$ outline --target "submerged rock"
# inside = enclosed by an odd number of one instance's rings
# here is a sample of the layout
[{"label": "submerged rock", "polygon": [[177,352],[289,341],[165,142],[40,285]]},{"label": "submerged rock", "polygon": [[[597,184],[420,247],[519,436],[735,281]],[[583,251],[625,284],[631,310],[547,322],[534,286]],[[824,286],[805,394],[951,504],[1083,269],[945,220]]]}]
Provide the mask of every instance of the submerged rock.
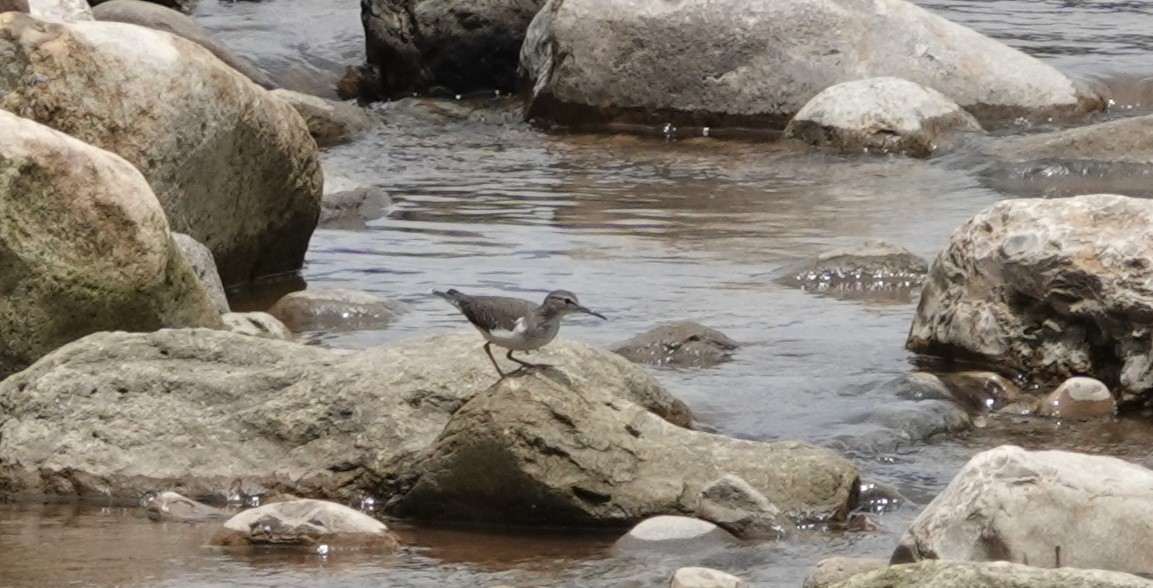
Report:
[{"label": "submerged rock", "polygon": [[1040,403],[1039,415],[1065,419],[1083,420],[1113,416],[1116,410],[1116,405],[1113,395],[1105,384],[1096,379],[1084,377],[1076,377],[1066,380]]},{"label": "submerged rock", "polygon": [[387,192],[378,186],[359,184],[345,178],[326,176],[319,220],[319,225],[329,228],[344,229],[357,229],[364,228],[367,222],[385,216],[393,202]]},{"label": "submerged rock", "polygon": [[904,302],[923,281],[928,270],[928,262],[903,247],[880,240],[869,240],[855,246],[833,249],[820,254],[814,259],[786,270],[779,280],[783,284],[844,299],[892,299]]},{"label": "submerged rock", "polygon": [[32,121],[0,109],[0,236],[0,379],[25,368],[50,351],[93,332],[116,329],[146,331],[167,327],[200,326],[217,328],[221,325],[217,310],[174,241],[163,210],[144,177],[126,160]]},{"label": "submerged rock", "polygon": [[1116,195],[1092,195],[1056,200],[1025,199],[1003,201],[982,212],[958,229],[935,261],[924,286],[906,344],[909,350],[930,355],[976,359],[1001,371],[1026,374],[1035,381],[1057,381],[1076,375],[1092,375],[1129,398],[1153,388],[1153,366],[1149,353],[1153,332],[1142,326],[1153,313],[1153,294],[1148,287],[1152,248],[1145,235],[1153,231],[1153,202]]},{"label": "submerged rock", "polygon": [[683,320],[662,324],[646,332],[613,346],[612,350],[631,361],[661,366],[688,367],[709,367],[731,359],[732,351],[738,348],[739,344],[719,331],[689,320]]},{"label": "submerged rock", "polygon": [[807,102],[786,126],[785,136],[799,139],[813,145],[851,153],[868,152],[909,154],[918,157],[926,157],[947,148],[952,134],[959,132],[978,132],[982,130],[976,119],[940,92],[900,78],[882,77],[844,82],[827,88]]},{"label": "submerged rock", "polygon": [[212,540],[212,544],[225,546],[260,545],[295,546],[309,548],[325,546],[319,553],[328,554],[328,548],[350,547],[390,551],[397,547],[397,542],[384,523],[351,508],[331,502],[307,499],[296,499],[268,504],[241,512],[228,520]]},{"label": "submerged rock", "polygon": [[1003,446],[973,456],[944,490],[911,522],[892,558],[893,564],[929,559],[980,561],[1002,560],[1035,565],[1082,567],[1145,573],[1153,572],[1153,561],[1148,558],[1153,542],[1153,471],[1116,458],[1057,451],[1027,451],[1015,446]]},{"label": "submerged rock", "polygon": [[197,522],[230,518],[233,513],[198,502],[173,491],[165,491],[158,494],[153,492],[147,493],[141,501],[148,517],[155,521]]},{"label": "submerged rock", "polygon": [[918,588],[930,586],[934,588],[995,588],[1018,587],[1105,588],[1153,588],[1153,582],[1130,574],[1092,569],[1061,568],[1049,569],[1004,562],[924,561],[915,564],[897,565],[857,575],[843,582],[836,584],[832,588]]},{"label": "submerged rock", "polygon": [[557,525],[614,526],[631,524],[655,515],[695,512],[705,485],[728,473],[739,476],[795,520],[841,520],[855,506],[858,485],[856,470],[844,459],[828,451],[796,441],[761,443],[688,430],[677,426],[600,387],[585,385],[547,370],[516,378],[505,378],[458,409],[421,462],[409,491],[399,498],[398,512],[423,519]]},{"label": "submerged rock", "polygon": [[276,302],[267,312],[281,321],[293,332],[314,331],[339,331],[377,329],[382,328],[394,321],[403,313],[408,311],[408,306],[400,302],[384,298],[368,292],[345,289],[310,289],[288,294]]}]

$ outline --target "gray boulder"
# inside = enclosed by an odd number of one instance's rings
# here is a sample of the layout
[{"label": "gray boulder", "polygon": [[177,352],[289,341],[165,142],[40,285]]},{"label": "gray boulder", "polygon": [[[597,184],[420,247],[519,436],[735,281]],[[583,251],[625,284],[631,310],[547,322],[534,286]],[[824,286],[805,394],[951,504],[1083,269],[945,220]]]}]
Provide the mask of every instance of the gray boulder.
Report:
[{"label": "gray boulder", "polygon": [[193,270],[201,285],[210,298],[219,313],[223,315],[230,312],[230,306],[211,251],[204,245],[188,235],[181,233],[172,233],[173,240],[185,259]]},{"label": "gray boulder", "polygon": [[281,321],[293,332],[314,331],[338,331],[378,329],[386,326],[408,310],[408,306],[400,302],[384,298],[368,292],[344,289],[325,289],[321,288],[294,292],[281,297],[267,312]]},{"label": "gray boulder", "polygon": [[1015,446],[1002,446],[974,456],[944,489],[909,525],[892,557],[892,564],[931,559],[978,561],[1000,560],[1046,566],[1064,566],[1148,573],[1153,572],[1153,561],[1148,557],[1153,543],[1153,471],[1116,458],[1059,451],[1027,451]]},{"label": "gray boulder", "polygon": [[0,78],[0,108],[37,121],[124,157],[144,175],[163,207],[174,230],[191,236],[212,250],[224,285],[229,286],[261,277],[299,270],[318,216],[322,182],[318,150],[299,114],[290,106],[249,81],[196,43],[167,33],[118,22],[45,23],[19,12],[0,13],[0,52],[4,52],[8,74]]},{"label": "gray boulder", "polygon": [[91,9],[95,20],[127,23],[173,34],[189,40],[205,48],[223,62],[262,87],[269,89],[276,87],[275,83],[262,71],[253,64],[217,41],[210,32],[190,17],[178,10],[151,1],[135,0],[110,0],[96,5]]},{"label": "gray boulder", "polygon": [[575,124],[599,122],[784,128],[786,122],[823,89],[848,80],[885,76],[899,77],[939,91],[983,121],[1004,121],[1018,116],[1039,117],[1074,115],[1103,108],[1102,98],[1043,62],[903,0],[881,0],[865,3],[848,0],[753,0],[735,3],[688,0],[674,3],[643,0],[619,0],[607,5],[600,0],[550,0],[541,8],[527,30],[521,54],[521,74],[529,93],[528,117],[544,123]]},{"label": "gray boulder", "polygon": [[831,588],[921,588],[925,587],[942,588],[1019,588],[1047,587],[1058,588],[1153,588],[1153,582],[1130,574],[1092,569],[1061,568],[1049,569],[1004,562],[925,561],[913,564],[899,565],[857,575],[845,581],[835,584]]},{"label": "gray boulder", "polygon": [[613,346],[611,350],[634,362],[661,366],[684,367],[706,367],[716,365],[730,359],[733,351],[740,345],[719,331],[690,320],[682,320],[662,324],[648,331]]},{"label": "gray boulder", "polygon": [[327,147],[343,144],[351,141],[380,122],[367,111],[354,103],[334,101],[319,97],[284,89],[276,89],[272,94],[290,104],[303,118],[313,138],[319,147]]},{"label": "gray boulder", "polygon": [[703,487],[695,515],[704,520],[712,522],[736,536],[743,539],[780,539],[790,534],[796,527],[765,496],[740,477],[730,474],[722,477]]},{"label": "gray boulder", "polygon": [[[0,491],[67,496],[136,497],[153,488],[168,488],[194,498],[227,495],[235,480],[264,494],[287,493],[308,497],[387,497],[396,494],[411,470],[411,460],[435,440],[454,411],[497,379],[474,331],[437,336],[356,352],[336,350],[203,329],[171,329],[148,333],[97,333],[62,348],[0,383]],[[588,388],[643,404],[685,425],[689,411],[642,370],[614,354],[564,340],[555,341],[540,355],[565,371],[578,389]]]},{"label": "gray boulder", "polygon": [[612,526],[632,524],[654,515],[696,512],[704,486],[726,474],[738,475],[794,520],[843,519],[855,505],[858,483],[856,471],[848,461],[826,450],[796,441],[764,443],[735,439],[680,428],[601,388],[569,383],[568,379],[549,370],[502,380],[458,409],[419,465],[410,490],[399,498],[398,511],[418,518],[557,525]]},{"label": "gray boulder", "polygon": [[126,160],[32,121],[0,109],[0,225],[0,379],[22,369],[54,349],[93,332],[112,329],[149,331],[165,327],[202,326],[215,328],[221,326],[217,310],[171,236],[164,212],[144,177]]},{"label": "gray boulder", "polygon": [[839,83],[823,90],[804,105],[785,127],[785,136],[799,139],[809,144],[849,153],[869,152],[906,154],[924,158],[949,147],[955,132],[978,132],[982,130],[975,118],[943,94],[910,81],[893,77],[880,77]]},{"label": "gray boulder", "polygon": [[1036,381],[1060,381],[1072,376],[1090,374],[1121,393],[1123,400],[1153,387],[1149,332],[1133,327],[1153,315],[1153,293],[1147,288],[1152,252],[1146,235],[1153,230],[1153,201],[1114,195],[1095,195],[1055,200],[1028,199],[1003,201],[976,215],[955,233],[933,263],[905,345],[911,351],[932,355],[977,358],[1001,371],[1024,374]]},{"label": "gray boulder", "polygon": [[835,248],[819,254],[816,258],[786,269],[778,276],[778,282],[807,291],[847,299],[892,300],[907,303],[914,290],[922,284],[928,269],[927,261],[903,247],[881,240],[870,240],[854,246]]},{"label": "gray boulder", "polygon": [[396,540],[384,523],[354,509],[331,502],[307,499],[297,499],[268,504],[244,511],[230,518],[212,540],[212,544],[225,546],[267,545],[304,547],[327,556],[329,548],[354,547],[359,551],[367,549],[393,551],[397,546]]}]

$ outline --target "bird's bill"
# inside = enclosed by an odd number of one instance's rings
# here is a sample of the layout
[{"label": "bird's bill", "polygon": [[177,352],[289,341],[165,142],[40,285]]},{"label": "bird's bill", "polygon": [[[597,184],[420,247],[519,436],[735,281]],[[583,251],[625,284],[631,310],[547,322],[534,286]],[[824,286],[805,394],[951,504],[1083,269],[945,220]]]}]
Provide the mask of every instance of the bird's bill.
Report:
[{"label": "bird's bill", "polygon": [[582,312],[599,318],[603,320],[607,320],[607,317],[584,306],[578,305],[577,309]]}]

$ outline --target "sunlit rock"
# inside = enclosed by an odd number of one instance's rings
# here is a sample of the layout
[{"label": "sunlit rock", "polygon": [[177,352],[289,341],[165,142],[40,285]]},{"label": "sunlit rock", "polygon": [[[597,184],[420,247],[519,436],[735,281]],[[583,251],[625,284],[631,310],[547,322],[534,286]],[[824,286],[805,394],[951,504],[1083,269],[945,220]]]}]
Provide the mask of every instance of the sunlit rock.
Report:
[{"label": "sunlit rock", "polygon": [[306,122],[310,133],[320,147],[327,147],[346,143],[351,141],[378,123],[376,119],[364,109],[354,103],[338,102],[285,89],[273,90],[272,94],[293,106]]},{"label": "sunlit rock", "polygon": [[1092,195],[1056,200],[1028,199],[1003,201],[980,213],[956,231],[931,268],[905,345],[912,351],[930,355],[976,359],[1007,372],[1024,374],[1035,381],[1059,381],[1075,375],[1092,375],[1121,393],[1123,399],[1153,388],[1153,365],[1150,360],[1151,332],[1145,325],[1153,314],[1153,292],[1150,288],[1151,244],[1145,236],[1153,231],[1153,201],[1114,195]]},{"label": "sunlit rock", "polygon": [[277,85],[262,71],[246,59],[238,55],[215,39],[211,33],[191,17],[182,12],[151,1],[135,0],[110,0],[93,6],[92,13],[95,20],[127,23],[173,34],[191,41],[205,48],[223,62],[264,88],[273,88]]},{"label": "sunlit rock", "polygon": [[682,516],[662,515],[645,519],[634,526],[613,545],[616,550],[626,552],[656,551],[679,555],[711,551],[736,544],[738,539],[713,523],[695,518]]},{"label": "sunlit rock", "polygon": [[198,522],[230,518],[233,513],[198,502],[173,491],[166,491],[158,493],[152,492],[148,493],[141,500],[141,504],[150,520],[157,521]]},{"label": "sunlit rock", "polygon": [[885,560],[870,558],[846,557],[830,557],[820,561],[810,569],[801,588],[829,588],[856,575],[884,568],[889,564]]},{"label": "sunlit rock", "polygon": [[164,212],[144,177],[126,160],[29,120],[0,109],[0,378],[22,369],[54,349],[93,332],[113,329],[149,331],[165,327],[197,326],[220,327],[218,312],[170,235]]},{"label": "sunlit rock", "polygon": [[778,279],[781,283],[815,293],[827,295],[842,299],[859,299],[907,303],[915,291],[923,282],[929,266],[925,260],[903,247],[881,240],[869,240],[858,245],[831,249],[820,254],[816,258],[782,271]]},{"label": "sunlit rock", "polygon": [[314,331],[341,331],[383,328],[409,310],[408,306],[400,302],[362,291],[343,289],[310,289],[288,294],[276,302],[268,312],[281,321],[293,332]]},{"label": "sunlit rock", "polygon": [[290,341],[294,338],[291,331],[285,324],[275,317],[265,312],[254,311],[252,312],[230,312],[222,315],[222,319],[227,329],[232,332],[245,335]]},{"label": "sunlit rock", "polygon": [[540,9],[527,31],[521,54],[522,81],[529,90],[529,117],[539,122],[562,125],[621,122],[655,125],[733,126],[782,128],[815,95],[834,84],[863,78],[894,76],[937,90],[983,121],[1005,121],[1018,116],[1037,117],[1071,115],[1102,109],[1104,100],[1046,63],[903,0],[852,1],[844,0],[754,0],[732,3],[691,0],[657,3],[646,0],[550,0]]},{"label": "sunlit rock", "polygon": [[731,359],[732,352],[739,347],[738,343],[719,331],[690,320],[683,320],[662,324],[644,333],[615,345],[612,350],[631,361],[661,366],[684,367],[709,367]]},{"label": "sunlit rock", "polygon": [[1116,458],[1059,451],[1027,451],[1015,446],[1003,446],[975,455],[946,487],[910,524],[892,557],[893,564],[929,559],[977,561],[1003,560],[1034,565],[1108,569],[1129,572],[1153,573],[1153,561],[1148,556],[1153,544],[1153,471]]},{"label": "sunlit rock", "polygon": [[218,312],[222,315],[230,311],[230,306],[211,251],[206,246],[187,235],[182,233],[171,233],[175,243],[194,272],[205,291],[210,297]]},{"label": "sunlit rock", "polygon": [[[383,500],[400,492],[420,464],[419,455],[436,440],[455,410],[498,380],[473,329],[359,351],[335,350],[205,329],[168,329],[150,333],[98,333],[63,347],[0,384],[0,491],[65,496],[137,497],[154,488],[179,488],[186,496],[226,496],[238,478],[243,492],[361,500],[365,495]],[[554,342],[533,356],[585,388],[640,404],[684,426],[691,418],[686,406],[666,392],[645,370],[610,352],[562,339]]]},{"label": "sunlit rock", "polygon": [[1153,588],[1153,582],[1131,574],[1093,569],[1080,569],[1069,567],[1053,569],[1003,562],[924,561],[915,564],[897,565],[857,575],[833,586],[837,588],[967,588],[985,587],[990,588],[1013,586],[1079,588]]},{"label": "sunlit rock", "polygon": [[93,17],[92,11],[86,0],[28,0],[29,9],[27,12],[33,16],[47,21],[60,22],[91,21]]},{"label": "sunlit rock", "polygon": [[728,573],[713,569],[701,567],[682,567],[675,571],[670,582],[670,588],[747,588],[748,584],[738,577]]},{"label": "sunlit rock", "polygon": [[322,176],[317,148],[299,114],[192,41],[162,32],[119,22],[46,23],[20,13],[0,13],[0,51],[4,52],[8,74],[0,78],[0,108],[34,120],[124,157],[144,175],[161,204],[174,230],[188,234],[211,249],[225,286],[300,269],[318,215]]},{"label": "sunlit rock", "polygon": [[806,103],[786,126],[785,136],[799,139],[812,145],[850,153],[870,152],[883,154],[895,153],[926,157],[949,148],[956,132],[978,132],[982,130],[976,119],[943,94],[910,81],[890,76],[844,82],[827,88]]},{"label": "sunlit rock", "polygon": [[1039,415],[1057,418],[1081,420],[1114,416],[1116,404],[1112,394],[1105,384],[1096,379],[1084,377],[1073,377],[1064,382],[1040,403]]},{"label": "sunlit rock", "polygon": [[631,524],[653,515],[695,512],[704,486],[728,473],[741,477],[794,520],[842,520],[856,503],[857,473],[850,463],[832,452],[797,441],[765,443],[730,438],[677,427],[620,396],[559,371],[542,370],[516,378],[505,378],[458,409],[420,464],[410,490],[400,499],[399,512],[425,519],[606,526]]},{"label": "sunlit rock", "polygon": [[695,515],[699,518],[712,522],[736,536],[743,539],[780,539],[794,531],[794,525],[761,493],[740,477],[729,474],[719,478],[703,487]]},{"label": "sunlit rock", "polygon": [[268,504],[241,512],[228,520],[212,540],[212,544],[226,546],[263,545],[294,546],[306,548],[320,547],[319,555],[328,555],[330,549],[349,548],[391,551],[397,547],[397,541],[385,524],[363,513],[337,503],[307,499],[298,499]]}]

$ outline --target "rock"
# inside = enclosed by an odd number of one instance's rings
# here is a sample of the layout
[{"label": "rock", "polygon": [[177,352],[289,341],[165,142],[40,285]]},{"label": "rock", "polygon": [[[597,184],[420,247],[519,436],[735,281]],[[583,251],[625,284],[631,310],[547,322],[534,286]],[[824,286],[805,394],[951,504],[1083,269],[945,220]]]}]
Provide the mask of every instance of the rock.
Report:
[{"label": "rock", "polygon": [[943,491],[911,522],[892,557],[892,564],[931,559],[978,561],[1002,560],[1033,565],[1082,567],[1145,573],[1153,572],[1153,561],[1147,557],[1153,547],[1153,471],[1115,458],[1058,451],[1027,451],[1015,446],[1003,446],[974,455]]},{"label": "rock", "polygon": [[[0,382],[0,492],[134,499],[152,488],[168,488],[194,498],[226,495],[239,477],[251,492],[341,499],[394,496],[411,473],[411,461],[437,438],[454,411],[497,379],[474,331],[470,330],[355,352],[328,349],[211,330],[171,329],[148,333],[98,333],[57,350],[28,369]],[[560,339],[541,351],[541,359],[558,365],[581,385],[640,403],[683,425],[691,418],[686,406],[663,390],[644,370],[609,352]]]},{"label": "rock", "polygon": [[515,378],[505,378],[458,409],[421,462],[409,491],[399,498],[397,512],[424,519],[558,525],[613,526],[632,524],[652,516],[696,511],[703,486],[728,473],[743,478],[789,516],[798,520],[843,519],[855,504],[858,481],[855,469],[845,460],[829,451],[796,441],[765,443],[735,439],[680,428],[599,386],[588,386],[579,379],[546,369]]},{"label": "rock", "polygon": [[713,366],[731,359],[732,352],[740,345],[719,331],[690,320],[683,320],[661,324],[646,332],[613,346],[612,350],[633,362],[664,366],[687,367],[704,367]]},{"label": "rock", "polygon": [[205,246],[188,235],[181,233],[172,233],[173,240],[195,274],[205,292],[207,293],[219,314],[225,314],[230,312],[230,306],[211,251]]},{"label": "rock", "polygon": [[241,512],[224,523],[224,528],[211,540],[214,545],[228,546],[247,545],[291,545],[312,548],[321,544],[336,547],[371,548],[392,551],[397,547],[397,542],[384,523],[351,508],[331,502],[307,499],[299,499],[268,504]]},{"label": "rock", "polygon": [[1144,235],[1153,229],[1153,201],[1113,195],[1092,195],[1056,200],[1005,200],[983,211],[957,230],[935,261],[923,290],[905,347],[917,353],[978,360],[1001,371],[1025,374],[1034,381],[1061,380],[1076,375],[1090,374],[1127,396],[1153,388],[1150,354],[1150,330],[1139,326],[1153,315],[1153,293],[1148,288],[1150,261],[1153,251]]},{"label": "rock", "polygon": [[544,0],[368,0],[363,9],[367,47],[367,61],[381,72],[383,85],[381,98],[428,92],[438,87],[451,94],[498,90],[507,93],[515,92],[520,50],[528,25]]},{"label": "rock", "polygon": [[923,442],[936,436],[970,430],[974,425],[968,412],[952,400],[925,399],[916,401],[898,400],[867,409],[840,428],[844,431],[836,437],[836,448],[849,453],[870,455],[892,453],[910,445]]},{"label": "rock", "polygon": [[14,11],[18,12],[29,13],[30,11],[28,0],[0,0],[0,12],[5,12]]},{"label": "rock", "polygon": [[55,22],[66,22],[89,21],[93,20],[92,12],[86,0],[27,0],[28,10],[24,11],[39,19]]},{"label": "rock", "polygon": [[257,311],[253,312],[227,313],[221,317],[227,329],[231,332],[246,335],[287,341],[291,341],[293,337],[291,330],[275,317],[267,313]]},{"label": "rock", "polygon": [[682,555],[686,552],[695,553],[720,549],[737,543],[737,538],[710,522],[690,517],[665,515],[648,518],[638,523],[617,541],[614,546],[618,551],[658,551]]},{"label": "rock", "polygon": [[166,491],[159,493],[151,492],[145,495],[141,502],[149,519],[156,521],[198,522],[220,519],[225,519],[231,517],[232,513],[198,502],[173,491]]},{"label": "rock", "polygon": [[311,289],[287,294],[276,302],[267,312],[281,321],[293,332],[314,331],[340,331],[378,329],[385,327],[408,309],[407,305],[366,292],[346,289]]},{"label": "rock", "polygon": [[391,199],[386,191],[377,186],[358,184],[345,178],[332,178],[326,177],[319,221],[320,226],[327,228],[350,229],[365,228],[366,222],[385,216],[392,204]]},{"label": "rock", "polygon": [[166,327],[193,326],[220,327],[220,322],[214,306],[170,236],[164,212],[145,179],[124,159],[6,111],[0,111],[0,204],[0,326],[0,379],[24,368],[57,347],[94,332],[112,329],[148,331]]},{"label": "rock", "polygon": [[1014,161],[1072,161],[1153,165],[1153,115],[1126,118],[1047,133],[1029,134],[1004,139],[994,144],[987,150],[990,154]]},{"label": "rock", "polygon": [[1073,377],[1064,382],[1041,402],[1038,413],[1043,416],[1065,419],[1082,420],[1113,416],[1116,410],[1116,403],[1107,386],[1098,380],[1086,377]]},{"label": "rock", "polygon": [[701,519],[715,523],[735,536],[744,539],[780,539],[794,531],[794,525],[763,495],[742,478],[732,475],[725,475],[703,487],[695,515]]},{"label": "rock", "polygon": [[1104,588],[1153,588],[1153,582],[1129,574],[1091,569],[1062,568],[1046,569],[1005,562],[924,561],[914,564],[898,565],[857,575],[843,582],[835,584],[833,588],[917,588],[929,586],[936,588],[996,588],[1019,587]]},{"label": "rock", "polygon": [[786,126],[784,135],[820,147],[828,147],[847,153],[869,152],[906,154],[918,157],[926,157],[949,147],[950,134],[958,132],[978,132],[982,130],[977,120],[940,92],[900,78],[880,77],[840,83],[827,88],[808,101]]},{"label": "rock", "polygon": [[943,373],[938,376],[949,391],[950,397],[969,410],[975,412],[998,411],[1016,403],[1028,402],[1035,403],[1034,399],[1020,390],[1016,383],[995,372],[976,370],[968,370],[959,372]]},{"label": "rock", "polygon": [[193,42],[206,49],[226,64],[260,86],[269,89],[275,88],[275,84],[263,71],[216,40],[210,32],[190,17],[182,12],[150,1],[136,0],[109,0],[93,7],[92,14],[95,20],[127,23],[173,34]]},{"label": "rock", "polygon": [[736,576],[717,570],[700,567],[681,567],[673,575],[670,582],[670,588],[747,588],[748,584]]},{"label": "rock", "polygon": [[781,273],[778,282],[808,291],[830,295],[845,299],[891,299],[906,303],[914,290],[923,283],[928,266],[925,260],[900,246],[879,240],[870,240],[856,246],[833,249],[820,254],[814,259],[787,269]]},{"label": "rock", "polygon": [[302,119],[292,108],[251,83],[200,46],[182,38],[128,24],[111,22],[78,22],[65,25],[44,23],[19,13],[0,13],[0,50],[5,54],[9,74],[0,78],[0,107],[121,155],[140,170],[159,199],[175,231],[188,234],[212,249],[224,285],[229,286],[260,277],[299,270],[318,214],[322,180],[318,151]]},{"label": "rock", "polygon": [[295,108],[305,121],[311,135],[320,147],[327,147],[346,143],[376,125],[377,121],[365,110],[354,103],[338,102],[285,89],[273,90],[273,95],[283,100]]},{"label": "rock", "polygon": [[842,0],[752,1],[737,3],[685,0],[680,2],[618,1],[607,7],[601,0],[550,0],[541,8],[527,30],[521,54],[521,74],[524,86],[530,90],[528,115],[539,122],[566,125],[587,124],[591,122],[784,128],[786,122],[819,92],[840,82],[891,75],[937,90],[985,122],[1007,121],[1019,116],[1035,118],[1075,115],[1104,108],[1104,99],[1042,61],[902,0],[880,0],[864,3]]},{"label": "rock", "polygon": [[845,557],[830,557],[820,561],[810,569],[804,581],[802,588],[828,588],[859,574],[885,568],[888,564],[883,560],[871,558]]}]

